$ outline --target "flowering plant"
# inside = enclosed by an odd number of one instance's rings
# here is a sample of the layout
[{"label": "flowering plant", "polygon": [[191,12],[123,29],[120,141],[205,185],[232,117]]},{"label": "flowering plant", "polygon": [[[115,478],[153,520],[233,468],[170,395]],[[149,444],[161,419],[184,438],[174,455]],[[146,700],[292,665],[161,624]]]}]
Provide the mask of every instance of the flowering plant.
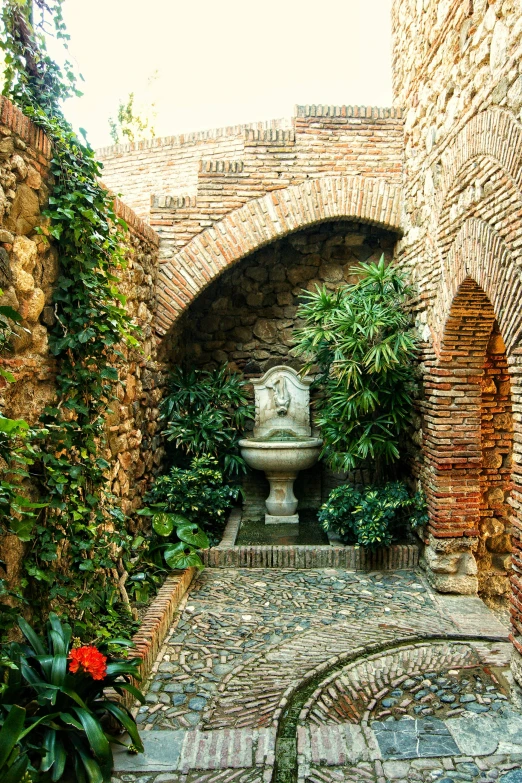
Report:
[{"label": "flowering plant", "polygon": [[106,677],[107,671],[107,658],[95,646],[85,646],[77,648],[73,648],[70,653],[69,658],[70,662],[69,667],[69,671],[74,674],[79,671],[88,674],[94,680],[102,680]]},{"label": "flowering plant", "polygon": [[143,696],[130,680],[140,680],[138,658],[114,658],[107,650],[119,645],[133,646],[125,640],[111,640],[97,647],[90,645],[73,648],[71,627],[63,622],[53,613],[47,624],[45,637],[41,638],[22,617],[17,622],[25,638],[25,643],[10,643],[0,657],[0,679],[5,684],[0,691],[0,732],[15,705],[24,709],[25,726],[19,748],[30,760],[29,770],[54,782],[73,777],[80,783],[110,783],[113,760],[110,742],[125,744],[111,734],[115,723],[129,734],[132,743],[128,750],[143,752],[143,747],[133,716],[120,700],[107,694],[108,689],[121,697],[126,691],[143,703]]}]

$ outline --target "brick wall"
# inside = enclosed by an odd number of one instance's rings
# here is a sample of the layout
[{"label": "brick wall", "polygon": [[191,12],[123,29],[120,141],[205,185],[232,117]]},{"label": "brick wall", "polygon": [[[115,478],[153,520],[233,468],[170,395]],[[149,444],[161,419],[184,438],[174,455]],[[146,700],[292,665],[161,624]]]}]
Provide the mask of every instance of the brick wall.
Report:
[{"label": "brick wall", "polygon": [[267,126],[246,126],[101,150],[98,155],[104,164],[104,181],[117,192],[122,191],[129,204],[145,213],[150,198],[150,222],[161,238],[156,329],[162,337],[186,308],[222,271],[250,253],[297,230],[331,219],[358,219],[399,231],[400,188],[402,164],[402,119],[400,110],[361,107],[297,106],[296,116],[287,122],[271,123]]},{"label": "brick wall", "polygon": [[418,454],[417,470],[422,474],[430,505],[430,531],[426,558],[430,579],[440,590],[473,591],[478,586],[497,594],[505,591],[511,531],[514,639],[516,648],[522,652],[522,549],[520,540],[522,529],[522,430],[519,412],[522,365],[522,287],[520,273],[520,249],[522,245],[522,116],[522,12],[519,4],[510,1],[396,0],[393,7],[394,83],[397,105],[403,106],[405,141],[404,194],[402,220],[404,235],[397,250],[400,262],[411,270],[418,286],[417,316],[424,343],[425,398],[421,402],[423,451]]}]

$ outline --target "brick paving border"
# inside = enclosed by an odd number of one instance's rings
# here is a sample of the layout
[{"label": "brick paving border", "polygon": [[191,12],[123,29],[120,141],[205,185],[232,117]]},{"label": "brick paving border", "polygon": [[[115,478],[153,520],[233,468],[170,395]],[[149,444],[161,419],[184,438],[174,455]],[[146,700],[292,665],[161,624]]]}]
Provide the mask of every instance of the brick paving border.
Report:
[{"label": "brick paving border", "polygon": [[[142,659],[139,669],[141,678],[141,682],[134,682],[138,687],[148,679],[164,641],[171,627],[176,612],[196,573],[196,569],[192,567],[177,574],[171,574],[167,578],[146,612],[139,629],[131,639],[135,646],[133,653]],[[134,706],[135,700],[130,694],[125,694],[124,701],[128,707]]]}]

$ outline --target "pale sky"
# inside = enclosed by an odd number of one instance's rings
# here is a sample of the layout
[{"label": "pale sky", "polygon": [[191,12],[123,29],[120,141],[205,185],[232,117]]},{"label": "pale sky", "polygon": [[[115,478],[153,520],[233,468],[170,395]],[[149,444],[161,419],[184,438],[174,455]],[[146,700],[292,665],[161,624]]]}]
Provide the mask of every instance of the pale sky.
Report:
[{"label": "pale sky", "polygon": [[[64,15],[71,37],[70,50],[85,80],[82,98],[68,101],[64,112],[76,127],[84,127],[94,148],[110,143],[108,117],[117,113],[118,101],[134,91],[139,101],[156,103],[156,136],[292,116],[294,104],[362,104],[378,106],[391,106],[391,65],[390,0],[212,0],[87,0],[64,0]],[[158,75],[150,86],[150,78],[156,71]]]}]

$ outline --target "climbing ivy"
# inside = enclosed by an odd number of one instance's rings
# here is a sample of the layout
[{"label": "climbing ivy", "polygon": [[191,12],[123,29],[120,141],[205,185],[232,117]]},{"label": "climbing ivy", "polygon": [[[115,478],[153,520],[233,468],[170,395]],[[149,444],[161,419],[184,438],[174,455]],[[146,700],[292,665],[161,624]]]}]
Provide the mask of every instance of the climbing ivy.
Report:
[{"label": "climbing ivy", "polygon": [[129,541],[122,512],[108,490],[104,415],[114,397],[118,360],[123,358],[118,346],[125,342],[134,347],[137,343],[114,270],[124,267],[125,224],[115,213],[112,198],[99,183],[101,168],[83,132],[81,140],[61,112],[64,99],[78,93],[74,74],[68,62],[61,69],[46,51],[46,36],[54,25],[54,35],[68,44],[62,13],[62,0],[35,0],[34,10],[30,2],[6,0],[0,16],[4,28],[0,44],[5,53],[6,81],[4,92],[52,141],[51,175],[54,180],[40,233],[52,241],[59,251],[60,271],[54,290],[55,325],[50,329],[49,346],[58,361],[55,403],[44,408],[38,437],[42,470],[41,481],[48,505],[32,531],[34,542],[26,567],[28,575],[41,584],[37,595],[86,623],[100,621],[99,594],[111,584],[117,584],[122,571],[121,554]]}]

